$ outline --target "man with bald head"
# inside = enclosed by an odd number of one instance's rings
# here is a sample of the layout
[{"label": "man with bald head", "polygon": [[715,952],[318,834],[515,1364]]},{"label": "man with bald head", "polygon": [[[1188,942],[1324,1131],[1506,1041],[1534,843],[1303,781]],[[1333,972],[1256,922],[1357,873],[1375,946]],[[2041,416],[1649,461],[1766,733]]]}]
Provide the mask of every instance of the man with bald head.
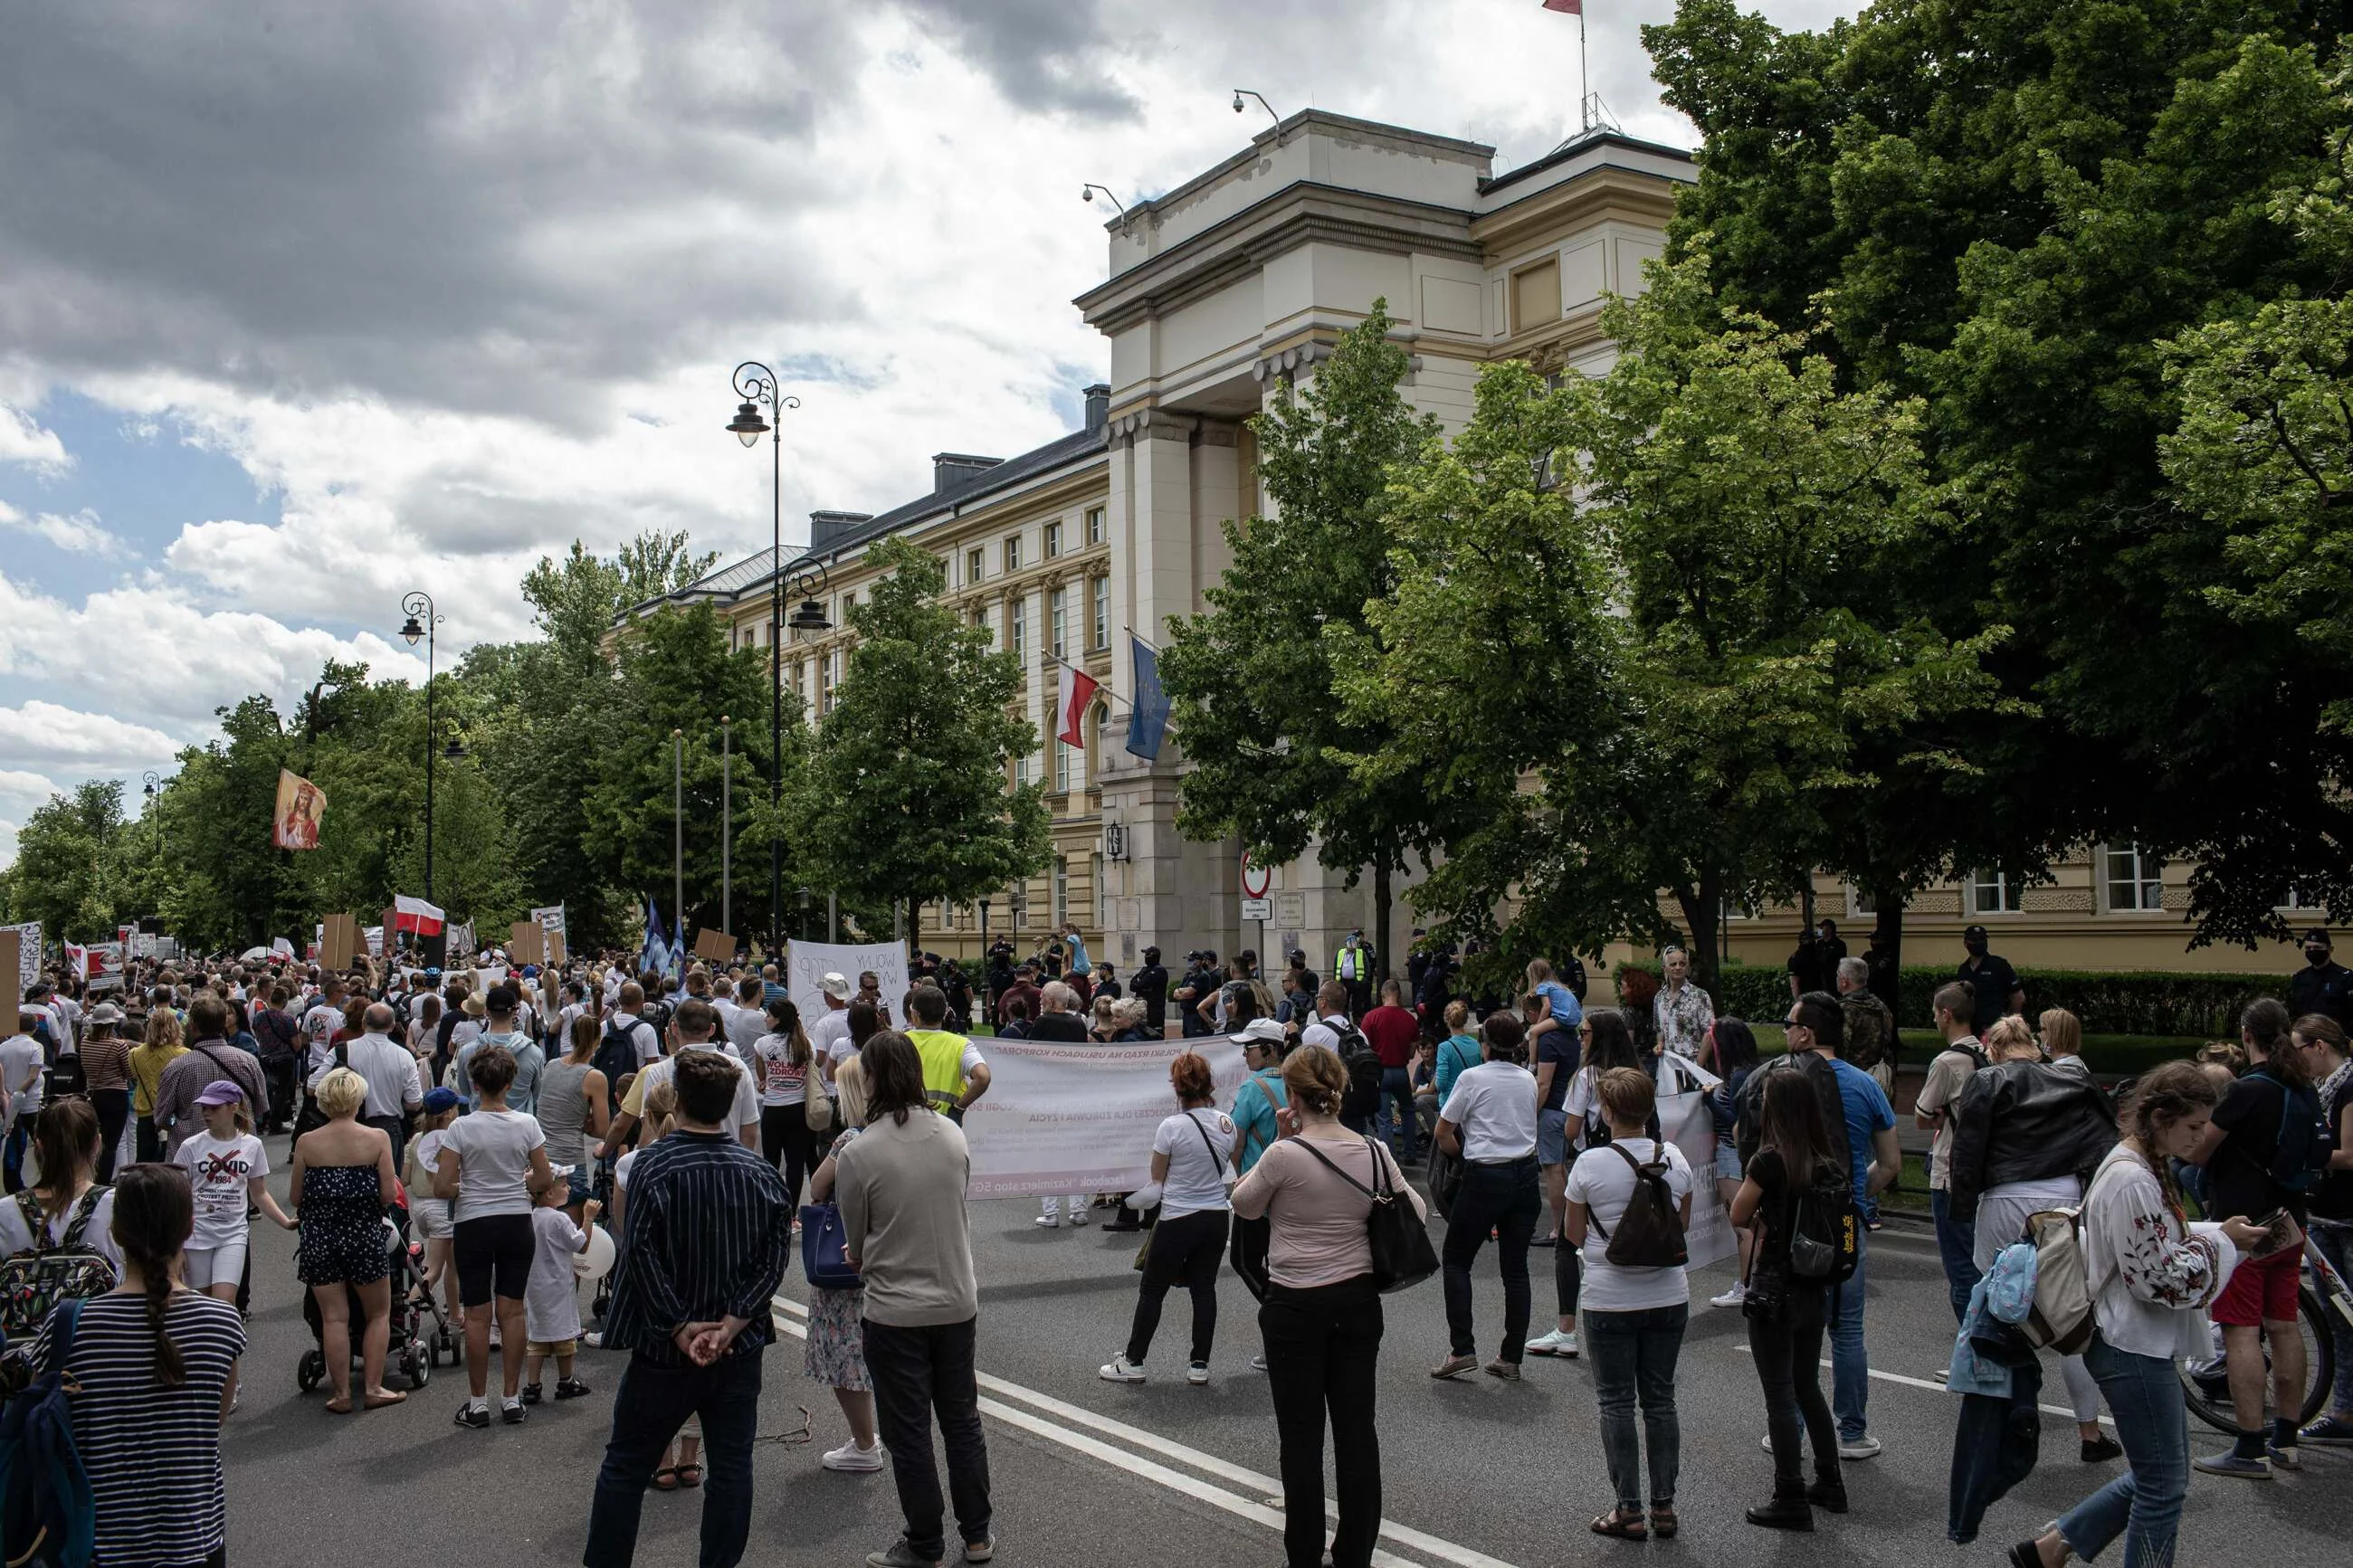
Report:
[{"label": "man with bald head", "polygon": [[313,1095],[329,1071],[338,1065],[346,1065],[367,1083],[367,1094],[358,1120],[385,1131],[392,1143],[396,1170],[404,1157],[408,1114],[422,1109],[423,1086],[416,1056],[392,1037],[398,1022],[392,1007],[380,1002],[368,1005],[362,1016],[360,1037],[332,1049],[310,1079],[309,1089]]}]

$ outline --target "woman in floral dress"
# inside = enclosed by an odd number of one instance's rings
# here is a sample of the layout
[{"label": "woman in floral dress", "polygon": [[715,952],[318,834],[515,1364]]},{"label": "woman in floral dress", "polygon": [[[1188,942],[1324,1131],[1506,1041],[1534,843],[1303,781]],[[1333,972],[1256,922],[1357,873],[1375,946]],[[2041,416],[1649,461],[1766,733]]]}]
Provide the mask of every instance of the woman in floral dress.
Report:
[{"label": "woman in floral dress", "polygon": [[[862,1351],[862,1287],[837,1289],[811,1287],[806,1347],[806,1374],[832,1387],[851,1431],[851,1441],[821,1456],[825,1468],[873,1474],[885,1468],[889,1458],[878,1436],[872,1384]],[[832,1201],[839,1155],[859,1133],[865,1122],[868,1095],[862,1066],[855,1057],[839,1067],[834,1079],[841,1129],[810,1182],[810,1201],[820,1204]]]}]

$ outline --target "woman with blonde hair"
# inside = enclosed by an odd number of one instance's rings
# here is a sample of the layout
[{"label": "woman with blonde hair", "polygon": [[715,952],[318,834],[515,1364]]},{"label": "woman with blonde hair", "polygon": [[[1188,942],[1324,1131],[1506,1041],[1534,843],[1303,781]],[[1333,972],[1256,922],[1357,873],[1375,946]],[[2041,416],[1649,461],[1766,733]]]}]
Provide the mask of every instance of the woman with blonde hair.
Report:
[{"label": "woman with blonde hair", "polygon": [[1268,1288],[1259,1315],[1279,1434],[1288,1568],[1318,1568],[1326,1548],[1323,1450],[1328,1421],[1335,1460],[1338,1519],[1329,1544],[1334,1568],[1368,1568],[1378,1532],[1382,1504],[1375,1381],[1384,1318],[1372,1273],[1367,1226],[1376,1191],[1398,1194],[1425,1219],[1427,1208],[1383,1143],[1343,1127],[1338,1118],[1349,1075],[1336,1053],[1314,1045],[1293,1050],[1282,1069],[1289,1103],[1276,1112],[1279,1135],[1231,1194],[1233,1211],[1247,1219],[1269,1217]]},{"label": "woman with blonde hair", "polygon": [[2083,1032],[2081,1022],[2075,1015],[2064,1008],[2051,1008],[2039,1015],[2038,1026],[2042,1045],[2048,1057],[2048,1065],[2091,1082],[2091,1070],[2082,1056]]},{"label": "woman with blonde hair", "polygon": [[297,1261],[298,1279],[311,1289],[321,1318],[321,1348],[332,1394],[325,1407],[332,1415],[352,1414],[350,1293],[357,1294],[364,1319],[362,1343],[364,1404],[371,1409],[403,1402],[406,1395],[385,1389],[383,1378],[389,1337],[389,1268],[383,1211],[396,1196],[397,1180],[388,1135],[356,1120],[367,1095],[366,1080],[347,1068],[336,1067],[324,1075],[313,1095],[328,1121],[294,1140],[289,1200],[302,1229]]},{"label": "woman with blonde hair", "polygon": [[[851,1433],[850,1442],[824,1453],[819,1462],[825,1468],[853,1473],[877,1473],[885,1468],[889,1457],[878,1436],[872,1381],[864,1358],[862,1324],[863,1286],[842,1289],[810,1288],[805,1356],[806,1375],[831,1386]],[[844,1063],[835,1079],[841,1130],[810,1179],[809,1193],[813,1204],[832,1202],[838,1172],[837,1159],[866,1126],[870,1093],[863,1066],[854,1058]]]},{"label": "woman with blonde hair", "polygon": [[138,1163],[158,1163],[164,1159],[164,1132],[154,1124],[153,1115],[164,1068],[187,1052],[181,1019],[171,1005],[168,992],[160,988],[154,993],[146,1019],[142,1043],[127,1052],[127,1066],[132,1083],[132,1111],[136,1122],[135,1148]]}]

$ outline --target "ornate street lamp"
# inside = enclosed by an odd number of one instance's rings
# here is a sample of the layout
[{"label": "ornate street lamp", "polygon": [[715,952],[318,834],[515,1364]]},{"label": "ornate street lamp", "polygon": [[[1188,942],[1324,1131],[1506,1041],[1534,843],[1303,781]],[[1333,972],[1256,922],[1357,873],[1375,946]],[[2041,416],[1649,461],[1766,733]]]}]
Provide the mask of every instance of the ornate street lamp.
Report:
[{"label": "ornate street lamp", "polygon": [[445,754],[454,763],[464,755],[462,747],[453,739],[443,752],[436,745],[434,683],[435,628],[447,618],[437,614],[432,597],[422,590],[408,593],[401,603],[406,618],[399,634],[412,648],[422,637],[427,648],[427,721],[426,748],[425,898],[428,903],[435,900],[434,854],[436,762],[438,755]]}]

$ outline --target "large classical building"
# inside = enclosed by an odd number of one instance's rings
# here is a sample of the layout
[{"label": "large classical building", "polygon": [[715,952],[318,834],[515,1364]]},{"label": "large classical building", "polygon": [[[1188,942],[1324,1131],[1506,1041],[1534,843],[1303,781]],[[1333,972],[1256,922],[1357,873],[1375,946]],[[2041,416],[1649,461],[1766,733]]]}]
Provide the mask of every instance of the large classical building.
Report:
[{"label": "large classical building", "polygon": [[[787,632],[782,672],[813,717],[825,712],[849,651],[844,610],[871,586],[863,546],[888,533],[918,542],[945,561],[952,601],[1020,658],[1024,705],[1045,745],[1012,765],[1014,782],[1042,782],[1053,809],[1053,858],[1047,873],[971,907],[924,910],[920,941],[939,952],[976,952],[983,921],[1027,950],[1063,920],[1076,921],[1097,954],[1127,965],[1154,944],[1171,963],[1190,948],[1304,948],[1320,972],[1351,928],[1374,929],[1368,882],[1353,889],[1309,858],[1272,869],[1261,921],[1243,922],[1240,845],[1186,841],[1173,826],[1183,752],[1175,736],[1154,763],[1126,753],[1112,703],[1098,705],[1082,748],[1052,738],[1057,659],[1085,668],[1124,713],[1133,693],[1129,633],[1157,642],[1169,617],[1197,613],[1228,561],[1220,523],[1261,506],[1250,418],[1285,379],[1303,377],[1381,300],[1411,361],[1404,395],[1458,427],[1485,363],[1520,357],[1546,371],[1606,371],[1616,352],[1599,326],[1605,295],[1637,292],[1693,162],[1686,153],[1609,133],[1588,134],[1522,168],[1493,174],[1492,147],[1309,110],[1258,134],[1243,151],[1108,224],[1108,277],[1074,304],[1109,339],[1110,381],[1085,388],[1083,427],[1016,458],[936,454],[932,491],[881,515],[825,510],[812,515],[809,552],[827,570],[828,633]],[[2116,873],[2118,847],[2105,847],[2052,889],[1936,890],[1916,904],[1915,954],[1973,915],[2054,944],[2041,961],[2146,968],[2183,964],[2178,868]],[[765,550],[671,595],[718,607],[739,647],[765,644],[775,563]],[[1728,921],[1733,951],[1767,961],[1795,930],[1793,917]],[[1824,883],[1824,912],[1852,915],[1836,884]],[[2189,963],[2232,962],[2210,949]]]}]

